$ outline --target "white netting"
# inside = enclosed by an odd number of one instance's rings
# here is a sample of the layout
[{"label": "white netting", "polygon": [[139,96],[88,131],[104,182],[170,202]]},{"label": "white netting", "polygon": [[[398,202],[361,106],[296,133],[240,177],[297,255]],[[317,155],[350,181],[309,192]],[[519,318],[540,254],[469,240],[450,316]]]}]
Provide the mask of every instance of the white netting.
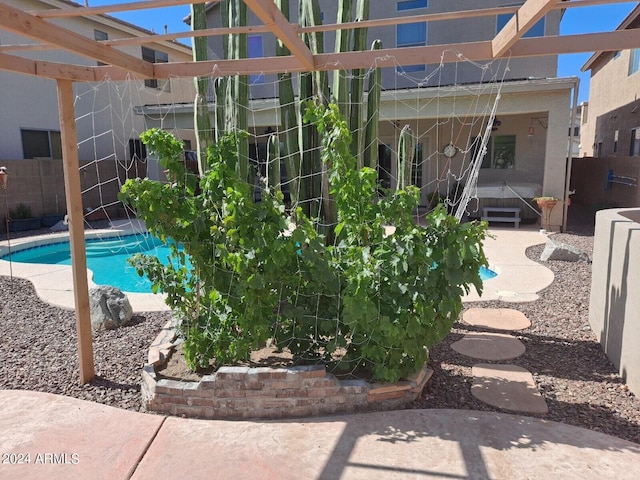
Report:
[{"label": "white netting", "polygon": [[[398,182],[398,144],[400,133],[405,125],[410,125],[416,140],[416,154],[410,182],[420,188],[420,208],[416,213],[419,217],[439,203],[444,203],[451,214],[462,221],[473,198],[478,175],[492,130],[504,76],[509,62],[503,60],[482,64],[469,61],[456,52],[444,51],[441,65],[428,66],[423,71],[417,68],[387,67],[383,73],[384,88],[379,109],[379,135],[376,141],[378,179],[381,187],[394,189]],[[144,232],[144,225],[137,221],[132,211],[119,202],[117,195],[126,179],[146,176],[164,183],[166,179],[156,160],[149,157],[139,138],[141,133],[151,127],[158,127],[171,132],[184,141],[186,152],[195,149],[196,144],[193,126],[193,80],[189,78],[172,78],[168,81],[145,87],[143,80],[133,79],[119,83],[105,78],[103,82],[78,86],[76,103],[78,139],[85,220],[94,227],[129,225],[137,233]],[[248,105],[232,104],[235,110],[247,108],[250,160],[255,201],[260,201],[268,176],[280,171],[278,180],[272,184],[283,192],[286,202],[297,201],[315,217],[323,210],[321,177],[314,185],[313,178],[322,176],[322,172],[303,165],[296,179],[291,173],[289,157],[298,155],[292,151],[274,159],[268,152],[267,141],[272,134],[279,135],[281,154],[286,152],[283,145],[292,135],[297,137],[303,158],[313,158],[314,150],[302,150],[302,137],[297,126],[283,127],[279,93],[280,83],[274,75],[257,74],[249,77],[251,97]],[[305,304],[316,302],[317,308],[304,320],[316,325],[316,334],[328,336],[327,326],[336,320],[333,312],[325,309],[327,304],[340,305],[340,285],[335,285],[334,292],[312,293],[300,288],[299,297],[307,296]],[[339,70],[350,81],[362,75],[366,92],[375,67],[375,62],[370,69],[355,74],[350,70]],[[209,105],[213,127],[215,123],[214,68],[210,83]],[[116,253],[136,251],[128,239],[114,247]],[[132,240],[137,245],[152,247],[156,243],[149,236]],[[299,100],[297,96],[284,105],[296,110],[300,122]],[[188,164],[195,169],[196,162],[194,153],[184,153]],[[299,195],[302,183],[314,186],[306,196]],[[363,140],[366,126],[366,99],[360,133]],[[458,77],[479,79],[472,84],[458,84]],[[233,296],[234,288],[232,283],[224,294]],[[219,272],[233,278],[233,271]],[[358,151],[367,147],[361,139]],[[447,61],[452,55],[456,61]],[[280,168],[273,168],[278,161]]]}]

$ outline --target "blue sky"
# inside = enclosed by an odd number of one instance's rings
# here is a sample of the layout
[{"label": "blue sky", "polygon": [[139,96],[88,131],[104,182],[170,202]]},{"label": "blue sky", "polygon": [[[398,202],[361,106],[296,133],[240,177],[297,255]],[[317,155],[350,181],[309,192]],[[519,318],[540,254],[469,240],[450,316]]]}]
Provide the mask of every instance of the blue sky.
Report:
[{"label": "blue sky", "polygon": [[[633,8],[637,2],[628,2],[619,4],[572,8],[567,9],[561,23],[561,35],[613,31]],[[188,30],[188,26],[181,21],[189,12],[191,8],[187,5],[167,8],[119,13],[113,13],[114,16],[157,33],[163,33],[165,24],[170,33]],[[580,54],[560,55],[558,65],[558,76],[562,77],[571,76],[579,76],[581,80],[579,102],[588,101],[589,73],[581,73],[580,69],[592,54],[589,53]],[[123,3],[131,0],[90,0],[90,5],[95,6],[118,3]],[[76,0],[81,4],[83,0]]]}]

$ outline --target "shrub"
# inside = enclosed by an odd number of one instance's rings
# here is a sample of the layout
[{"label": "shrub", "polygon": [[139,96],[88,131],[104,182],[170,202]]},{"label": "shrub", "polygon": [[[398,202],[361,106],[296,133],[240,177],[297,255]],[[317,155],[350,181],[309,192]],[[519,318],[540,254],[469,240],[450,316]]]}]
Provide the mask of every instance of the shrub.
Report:
[{"label": "shrub", "polygon": [[30,206],[23,203],[19,203],[15,208],[9,210],[9,218],[13,220],[33,218],[32,212]]},{"label": "shrub", "polygon": [[[120,199],[133,205],[151,232],[172,246],[172,262],[165,266],[156,258],[138,254],[132,261],[140,274],[147,273],[155,289],[167,293],[167,302],[182,319],[186,358],[191,368],[206,365],[212,360],[219,364],[249,359],[250,352],[270,337],[275,339],[279,348],[289,348],[296,359],[316,359],[346,370],[364,367],[378,380],[394,381],[420,368],[426,360],[428,348],[444,338],[462,309],[461,296],[472,285],[481,290],[479,267],[487,264],[481,244],[487,229],[485,224],[460,224],[440,206],[428,215],[426,227],[414,224],[413,211],[419,202],[419,191],[414,187],[390,193],[385,199],[377,199],[376,171],[370,168],[356,169],[356,159],[349,153],[350,133],[336,106],[323,107],[310,105],[304,119],[316,125],[323,141],[322,154],[338,214],[334,245],[325,245],[325,236],[314,228],[314,223],[297,208],[287,217],[281,193],[263,187],[262,202],[253,202],[253,186],[239,180],[237,169],[236,136],[227,135],[208,151],[208,172],[200,179],[184,170],[181,144],[168,133],[153,129],[141,136],[151,151],[158,153],[163,167],[171,171],[172,184],[162,184],[145,179],[127,180]],[[393,225],[396,232],[385,236],[384,226]]]}]

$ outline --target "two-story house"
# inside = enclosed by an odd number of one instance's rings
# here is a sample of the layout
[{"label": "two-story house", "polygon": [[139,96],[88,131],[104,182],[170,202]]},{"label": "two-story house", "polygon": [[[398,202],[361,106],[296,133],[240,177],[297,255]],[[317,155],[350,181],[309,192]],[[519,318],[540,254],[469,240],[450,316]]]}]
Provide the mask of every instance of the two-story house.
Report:
[{"label": "two-story house", "polygon": [[[444,194],[454,183],[466,181],[464,171],[474,153],[474,146],[486,125],[487,110],[477,105],[491,105],[499,91],[487,85],[500,85],[495,124],[479,176],[479,186],[476,193],[481,203],[522,206],[522,216],[536,218],[537,214],[530,205],[532,197],[543,194],[564,198],[567,184],[567,126],[571,124],[571,105],[577,89],[576,78],[557,78],[557,55],[497,60],[483,63],[467,61],[463,58],[440,64],[419,64],[385,68],[382,75],[382,98],[380,107],[379,172],[382,180],[392,185],[397,173],[395,154],[399,133],[404,125],[410,125],[419,140],[413,180],[422,190],[422,204],[427,205],[434,191]],[[369,28],[366,45],[379,38],[387,48],[442,44],[443,55],[456,57],[457,52],[451,50],[450,44],[492,40],[511,17],[512,13],[494,14],[435,21],[420,21]],[[278,129],[276,76],[257,72],[250,76],[253,112],[249,117],[255,144],[254,157],[264,152],[265,132]],[[506,6],[502,0],[485,0],[472,4],[439,0],[395,0],[391,2],[370,2],[370,20]],[[276,53],[276,37],[270,33],[255,32],[248,35],[248,57],[274,57]],[[525,37],[558,35],[563,10],[552,10],[526,32]],[[320,0],[323,23],[337,23],[337,1]],[[221,27],[220,4],[215,2],[208,6],[208,27]],[[209,37],[209,51],[219,58],[223,57],[222,36]],[[334,51],[335,32],[327,31],[324,37],[325,52]],[[563,224],[563,209],[557,208],[551,220],[555,229]],[[297,23],[297,2],[291,2],[291,22]],[[262,25],[250,11],[248,25]],[[523,0],[509,5],[522,5]],[[480,216],[478,209],[471,215]]]},{"label": "two-story house", "polygon": [[[62,150],[56,82],[50,79],[0,70],[0,160],[10,171],[12,191],[10,204],[25,203],[30,205],[34,214],[65,213],[65,199],[62,176]],[[194,94],[193,82],[155,79],[139,80],[118,84],[74,82],[75,103],[74,107],[77,120],[78,153],[81,166],[94,161],[96,166],[83,171],[83,189],[87,191],[98,182],[105,183],[115,175],[117,162],[129,162],[136,157],[145,157],[144,148],[137,136],[147,127],[143,116],[133,115],[133,106],[185,102],[193,102]],[[51,20],[55,24],[93,40],[106,41],[153,35],[148,31],[108,15],[72,16]],[[6,30],[0,30],[0,52],[25,58],[77,65],[97,66],[100,62],[64,50],[47,47],[34,40]],[[189,61],[192,57],[191,49],[185,45],[171,40],[142,45],[133,43],[117,48],[135,57],[152,62]],[[65,0],[6,0],[5,4],[26,11],[78,8],[79,4]],[[101,205],[99,198],[88,199],[93,193],[86,193],[84,201],[90,206]],[[119,187],[116,181],[111,183],[110,198],[114,199]],[[180,132],[186,141],[193,140],[191,128]],[[105,193],[95,191],[95,197]]]},{"label": "two-story house", "polygon": [[[598,157],[619,156],[640,156],[640,47],[631,50],[595,52],[582,67],[582,71],[590,71],[590,83],[588,115],[582,129],[580,156]],[[640,27],[640,6],[636,6],[620,24],[616,30],[636,29]]]}]

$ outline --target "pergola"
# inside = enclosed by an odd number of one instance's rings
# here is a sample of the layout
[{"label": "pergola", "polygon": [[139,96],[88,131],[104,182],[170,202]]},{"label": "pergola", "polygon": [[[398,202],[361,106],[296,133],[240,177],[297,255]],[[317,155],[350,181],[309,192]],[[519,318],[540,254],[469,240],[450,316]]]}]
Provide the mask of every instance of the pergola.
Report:
[{"label": "pergola", "polygon": [[[94,376],[92,336],[90,317],[76,128],[74,110],[73,82],[97,82],[107,76],[115,80],[126,80],[131,72],[144,79],[165,79],[172,77],[225,76],[241,74],[262,74],[335,69],[335,65],[350,69],[367,68],[375,62],[378,67],[393,67],[403,65],[441,63],[443,50],[455,50],[470,60],[483,61],[505,57],[525,57],[640,48],[640,29],[533,38],[521,38],[539,19],[552,10],[621,3],[615,0],[526,0],[522,5],[381,19],[304,28],[288,22],[272,0],[244,0],[247,6],[262,22],[260,26],[206,29],[196,31],[97,41],[56,25],[48,20],[66,17],[82,17],[126,11],[150,9],[197,3],[192,0],[147,0],[135,2],[94,7],[79,7],[26,11],[0,3],[0,28],[36,40],[37,44],[0,46],[0,69],[55,80],[57,85],[67,208],[70,221],[70,235],[80,370],[80,381],[87,384]],[[515,14],[502,30],[491,40],[486,41],[339,53],[313,54],[300,37],[305,33],[367,27],[394,27],[401,23],[428,22],[506,14]],[[290,49],[291,56],[279,57],[163,63],[150,63],[119,50],[124,45],[154,43],[188,37],[250,33],[273,33]],[[24,50],[62,49],[107,64],[103,66],[84,66],[29,59],[14,54]]]}]

